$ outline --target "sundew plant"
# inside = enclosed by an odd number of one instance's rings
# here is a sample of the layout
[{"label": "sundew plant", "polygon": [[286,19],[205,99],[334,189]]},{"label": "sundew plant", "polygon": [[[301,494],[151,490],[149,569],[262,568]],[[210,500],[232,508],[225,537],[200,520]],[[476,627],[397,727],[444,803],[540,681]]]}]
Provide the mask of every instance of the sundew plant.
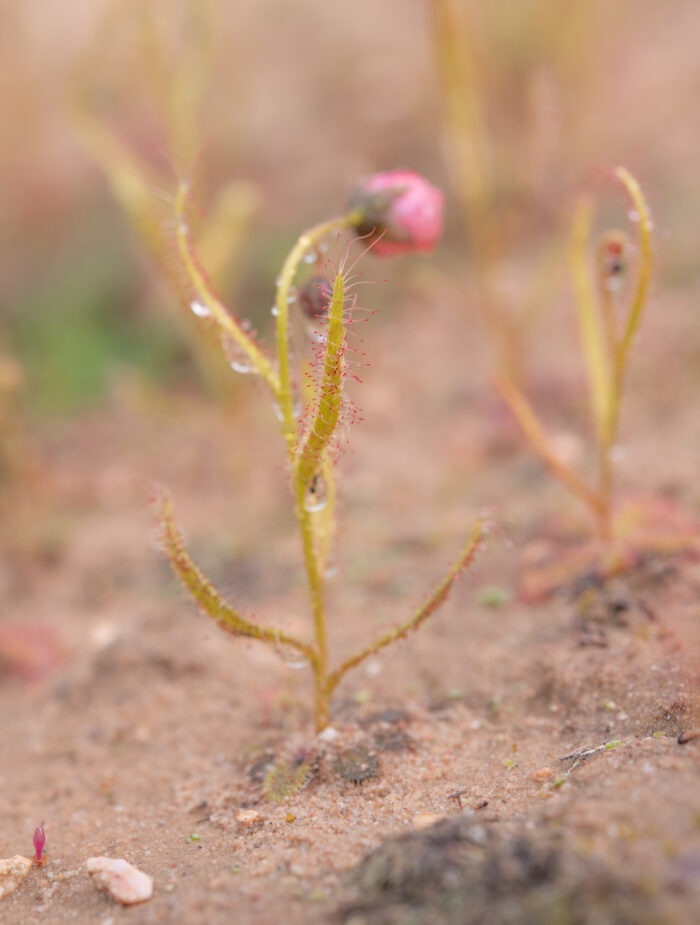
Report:
[{"label": "sundew plant", "polygon": [[[353,192],[347,212],[303,232],[289,253],[278,277],[274,309],[276,353],[267,352],[247,325],[229,312],[216,293],[199,256],[190,224],[190,188],[187,182],[180,184],[174,207],[178,257],[187,280],[186,305],[218,339],[233,372],[257,374],[271,394],[280,424],[293,507],[299,530],[310,603],[312,632],[305,639],[246,618],[239,607],[225,600],[189,556],[175,522],[170,497],[159,491],[156,500],[164,545],[174,571],[199,606],[229,634],[263,641],[286,659],[309,665],[314,680],[316,729],[321,730],[328,724],[330,696],[344,675],[374,653],[407,635],[428,619],[448,595],[457,576],[471,563],[485,535],[484,521],[478,518],[467,542],[447,573],[408,620],[385,633],[333,668],[327,644],[325,585],[328,558],[335,527],[336,467],[340,423],[349,411],[344,383],[353,372],[353,326],[370,315],[358,302],[358,286],[363,280],[349,244],[337,262],[326,256],[328,239],[346,233],[359,238],[360,246],[380,257],[433,250],[441,234],[443,194],[415,172],[400,170],[372,175]],[[291,311],[303,311],[316,349],[307,394],[300,387],[303,371],[294,368],[290,346],[290,315]],[[303,270],[311,274],[304,283],[297,280]]]}]

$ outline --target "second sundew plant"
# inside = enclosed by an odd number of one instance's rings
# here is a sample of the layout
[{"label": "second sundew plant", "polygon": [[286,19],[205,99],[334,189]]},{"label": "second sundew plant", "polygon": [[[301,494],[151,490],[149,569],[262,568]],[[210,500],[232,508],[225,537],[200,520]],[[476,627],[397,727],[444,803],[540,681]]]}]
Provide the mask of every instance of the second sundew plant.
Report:
[{"label": "second sundew plant", "polygon": [[[694,527],[668,510],[645,512],[643,504],[621,505],[614,500],[613,462],[618,436],[629,359],[646,303],[652,269],[652,223],[650,211],[638,182],[625,167],[616,167],[612,176],[629,201],[628,219],[637,227],[636,247],[624,231],[612,230],[600,235],[594,254],[590,254],[593,212],[591,199],[582,197],[576,209],[571,240],[570,259],[582,351],[587,369],[597,460],[596,480],[587,483],[555,450],[528,399],[514,381],[501,373],[494,383],[538,455],[555,477],[588,508],[595,524],[598,543],[594,568],[605,575],[625,568],[643,552],[697,548],[697,534]],[[552,589],[569,569],[560,563],[544,581],[535,582],[529,593],[538,594]],[[586,549],[568,565],[576,570],[589,558]]]},{"label": "second sundew plant", "polygon": [[598,470],[596,483],[590,486],[553,449],[532,407],[518,386],[503,373],[496,378],[496,386],[539,456],[565,487],[584,502],[594,516],[599,538],[606,543],[613,539],[612,472],[611,456],[617,440],[626,373],[631,347],[643,313],[652,269],[651,220],[649,209],[638,182],[624,167],[618,167],[613,174],[631,200],[631,212],[639,229],[637,279],[632,287],[628,306],[619,305],[619,297],[625,290],[625,274],[632,246],[625,233],[618,231],[609,232],[600,238],[597,249],[595,279],[591,278],[588,265],[592,220],[592,206],[589,199],[581,199],[576,210],[571,245],[571,264],[582,348],[587,368],[597,450]]},{"label": "second sundew plant", "polygon": [[[189,282],[190,309],[217,334],[233,370],[257,373],[271,393],[280,420],[294,510],[299,529],[310,602],[312,632],[304,639],[246,618],[216,590],[189,556],[174,520],[170,498],[160,493],[158,501],[165,548],[176,574],[204,612],[229,633],[258,640],[309,665],[314,680],[316,729],[321,731],[328,724],[330,697],[344,675],[371,655],[421,626],[447,597],[457,576],[471,563],[486,533],[482,519],[477,520],[466,544],[447,573],[412,616],[333,668],[328,651],[324,586],[335,517],[335,467],[339,426],[347,401],[343,384],[349,373],[352,327],[362,316],[355,289],[361,275],[350,255],[350,244],[336,264],[325,259],[332,272],[319,275],[328,237],[346,232],[360,237],[364,246],[380,256],[433,250],[441,234],[443,194],[420,176],[407,170],[375,174],[356,189],[346,213],[317,225],[301,235],[284,262],[278,278],[275,305],[276,356],[267,355],[246,326],[231,315],[215,293],[197,253],[189,221],[187,182],[180,185],[175,204],[177,251]],[[299,413],[299,372],[294,370],[290,348],[290,312],[297,302],[307,316],[315,316],[317,357],[306,407]],[[296,295],[295,282],[305,264],[317,264],[313,274]]]}]

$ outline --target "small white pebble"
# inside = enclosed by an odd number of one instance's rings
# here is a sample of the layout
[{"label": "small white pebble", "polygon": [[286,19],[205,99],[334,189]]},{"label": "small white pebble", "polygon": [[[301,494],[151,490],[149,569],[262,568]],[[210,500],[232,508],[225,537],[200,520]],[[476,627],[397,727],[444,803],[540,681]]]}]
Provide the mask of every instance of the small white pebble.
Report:
[{"label": "small white pebble", "polygon": [[131,905],[149,900],[153,894],[153,881],[151,877],[129,863],[124,859],[116,859],[104,857],[94,857],[87,859],[85,867],[94,885],[99,889],[108,893],[116,900],[125,905]]},{"label": "small white pebble", "polygon": [[120,628],[115,622],[105,621],[101,621],[94,626],[90,635],[93,644],[98,650],[106,648],[114,643],[118,638],[120,634]]},{"label": "small white pebble", "polygon": [[246,828],[252,827],[262,822],[261,814],[255,810],[242,810],[237,812],[235,816],[237,822],[242,826]]},{"label": "small white pebble", "polygon": [[383,665],[379,659],[369,659],[365,665],[365,673],[368,677],[373,678],[377,677],[383,672]]},{"label": "small white pebble", "polygon": [[435,824],[443,819],[445,817],[430,813],[422,813],[413,817],[412,822],[413,827],[417,829],[425,829]]},{"label": "small white pebble", "polygon": [[336,741],[339,736],[338,732],[333,726],[328,726],[318,734],[318,739],[323,742],[330,743]]}]

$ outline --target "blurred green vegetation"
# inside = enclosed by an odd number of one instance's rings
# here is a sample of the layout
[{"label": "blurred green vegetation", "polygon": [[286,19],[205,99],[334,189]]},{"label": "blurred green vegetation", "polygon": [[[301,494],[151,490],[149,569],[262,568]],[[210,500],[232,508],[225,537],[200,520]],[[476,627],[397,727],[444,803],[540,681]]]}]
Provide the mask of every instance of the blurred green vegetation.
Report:
[{"label": "blurred green vegetation", "polygon": [[125,371],[153,382],[172,384],[175,379],[192,380],[193,371],[178,328],[168,318],[166,312],[144,302],[142,281],[143,273],[125,241],[106,225],[96,231],[93,224],[89,243],[74,241],[28,285],[24,285],[7,321],[7,334],[16,356],[23,366],[25,377],[24,400],[28,412],[40,415],[63,415],[93,407],[104,400],[116,375]]}]

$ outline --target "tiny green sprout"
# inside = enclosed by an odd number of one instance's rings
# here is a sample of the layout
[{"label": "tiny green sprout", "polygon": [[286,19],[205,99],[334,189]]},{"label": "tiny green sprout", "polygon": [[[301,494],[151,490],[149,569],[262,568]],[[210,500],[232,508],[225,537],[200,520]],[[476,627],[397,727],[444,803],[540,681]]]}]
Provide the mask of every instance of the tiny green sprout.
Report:
[{"label": "tiny green sprout", "polygon": [[568,774],[563,774],[555,779],[552,786],[556,789],[560,788],[567,782],[568,778]]},{"label": "tiny green sprout", "polygon": [[[394,642],[403,639],[429,619],[446,599],[459,575],[471,564],[487,533],[483,518],[478,518],[464,547],[448,571],[409,619],[381,635],[331,669],[327,637],[325,587],[336,526],[336,461],[340,453],[342,422],[358,415],[344,391],[347,377],[358,378],[353,369],[365,365],[355,328],[374,312],[357,303],[362,274],[348,244],[339,259],[325,257],[327,238],[347,232],[352,236],[366,232],[365,249],[381,256],[429,251],[437,244],[442,228],[443,193],[412,171],[393,171],[371,176],[356,189],[347,212],[303,232],[284,261],[278,279],[273,312],[276,350],[268,354],[248,325],[231,314],[216,293],[207,273],[191,226],[190,183],[181,182],[174,205],[175,242],[181,279],[186,280],[185,305],[204,330],[217,339],[233,372],[255,375],[270,393],[286,451],[286,469],[299,532],[311,614],[312,638],[304,638],[248,618],[223,598],[190,557],[176,524],[170,499],[160,488],[154,494],[165,548],[176,576],[207,615],[229,634],[259,641],[273,648],[290,667],[308,667],[313,675],[315,725],[319,732],[328,725],[331,695],[346,673]],[[307,351],[315,357],[293,370],[294,353],[290,350],[291,311],[298,311],[311,340]],[[278,768],[268,783],[272,799],[301,785],[295,767],[291,776]],[[301,305],[294,285],[304,264],[311,265],[309,283],[300,285]],[[370,692],[358,691],[354,698],[360,703],[369,699]],[[299,384],[306,377],[306,389]]]},{"label": "tiny green sprout", "polygon": [[665,733],[662,731],[655,731],[651,734],[653,738],[661,738],[665,736]]},{"label": "tiny green sprout", "polygon": [[484,607],[495,609],[501,608],[511,602],[512,598],[512,594],[508,589],[498,585],[487,585],[478,590],[477,596],[477,600],[480,605]]},{"label": "tiny green sprout", "polygon": [[191,833],[188,837],[187,841],[192,844],[200,842],[201,838],[200,834],[195,833]]},{"label": "tiny green sprout", "polygon": [[610,750],[615,748],[621,745],[623,741],[619,740],[613,740],[611,741],[606,743],[605,746],[606,750]]},{"label": "tiny green sprout", "polygon": [[236,866],[231,869],[231,873],[235,875],[239,874],[241,871],[241,867],[237,866]]},{"label": "tiny green sprout", "polygon": [[372,694],[370,690],[366,689],[361,689],[356,691],[353,695],[353,700],[358,704],[365,704],[371,702],[372,698]]},{"label": "tiny green sprout", "polygon": [[515,762],[511,759],[505,759],[503,763],[505,768],[507,769],[511,769],[515,766]]}]

